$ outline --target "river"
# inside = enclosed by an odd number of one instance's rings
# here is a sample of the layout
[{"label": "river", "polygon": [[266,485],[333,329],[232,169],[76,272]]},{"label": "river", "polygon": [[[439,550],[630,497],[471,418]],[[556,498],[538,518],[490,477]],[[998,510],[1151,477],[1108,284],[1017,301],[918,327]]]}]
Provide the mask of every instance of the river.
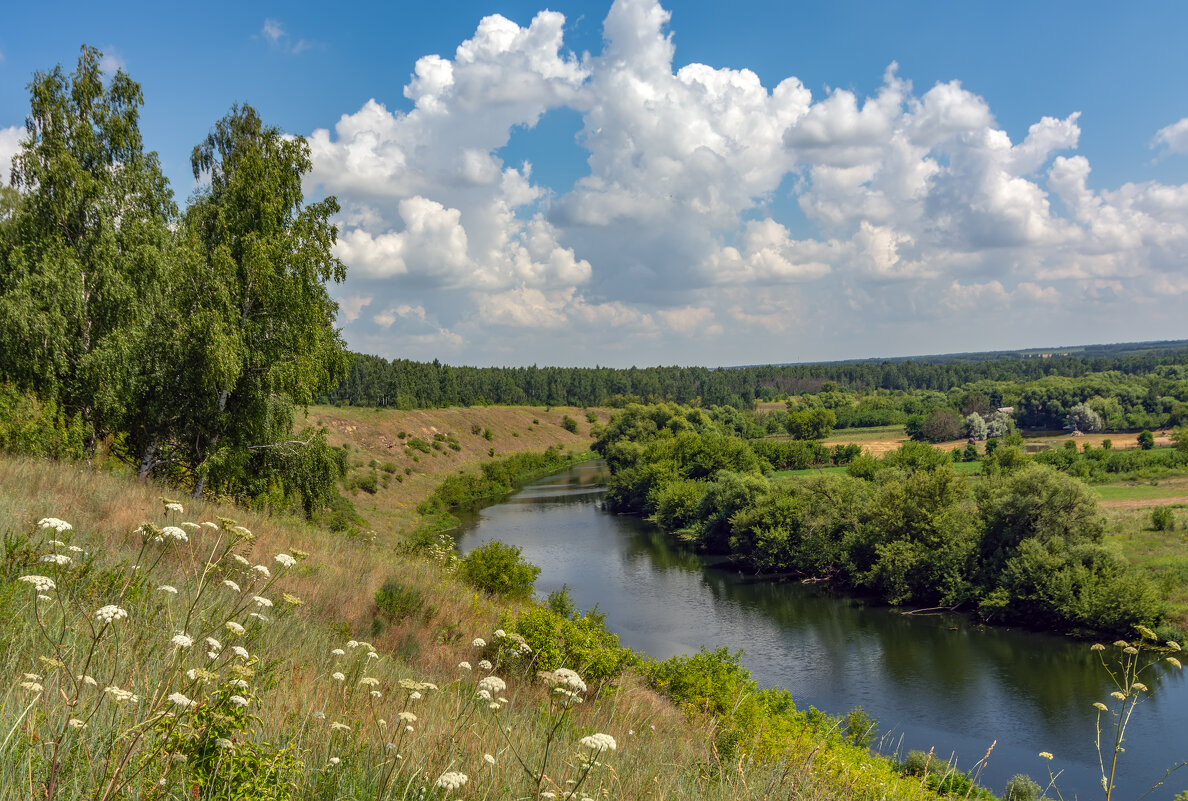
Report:
[{"label": "river", "polygon": [[[643,520],[606,513],[601,503],[606,472],[602,462],[587,462],[528,484],[502,502],[477,510],[459,534],[458,547],[463,553],[491,539],[521,546],[524,558],[542,568],[536,587],[539,598],[565,585],[583,610],[597,606],[623,645],[661,659],[717,645],[744,651],[743,662],[761,686],[788,688],[800,708],[811,706],[838,715],[860,705],[880,722],[884,752],[933,749],[942,760],[955,753],[959,768],[969,769],[996,743],[979,782],[998,794],[1012,775],[1025,772],[1044,785],[1048,766],[1037,753],[1052,752],[1063,799],[1103,797],[1096,751],[1094,701],[1108,701],[1112,686],[1087,643],[1029,632],[980,626],[961,616],[910,616],[803,585],[760,580],[675,546],[663,533]],[[1115,799],[1137,799],[1179,761],[1188,760],[1188,682],[1182,672],[1157,666],[1143,679],[1153,692],[1139,704],[1129,725]],[[1171,800],[1188,786],[1188,768],[1184,768],[1146,798]]]}]

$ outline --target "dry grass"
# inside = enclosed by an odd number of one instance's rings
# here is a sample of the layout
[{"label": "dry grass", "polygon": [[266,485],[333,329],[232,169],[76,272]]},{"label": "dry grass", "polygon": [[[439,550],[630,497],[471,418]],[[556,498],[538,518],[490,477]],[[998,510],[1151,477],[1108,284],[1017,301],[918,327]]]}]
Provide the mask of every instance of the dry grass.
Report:
[{"label": "dry grass", "polygon": [[[360,512],[378,531],[412,529],[418,518],[414,507],[431,493],[445,473],[476,468],[481,463],[522,451],[542,451],[553,445],[576,451],[588,450],[592,440],[586,414],[593,410],[602,425],[608,421],[611,411],[603,409],[586,410],[569,407],[475,407],[422,410],[378,410],[369,408],[316,406],[309,409],[308,421],[328,427],[330,442],[335,445],[350,444],[350,463],[359,470],[374,460],[380,465],[393,462],[401,481],[393,477],[374,495],[356,491],[350,498]],[[408,448],[405,443],[413,437],[432,442],[435,434],[453,435],[461,449],[441,448],[427,454]],[[566,414],[578,422],[578,433],[570,433],[560,426]],[[490,430],[492,438],[487,441],[481,432]],[[493,447],[495,456],[488,455]]]}]

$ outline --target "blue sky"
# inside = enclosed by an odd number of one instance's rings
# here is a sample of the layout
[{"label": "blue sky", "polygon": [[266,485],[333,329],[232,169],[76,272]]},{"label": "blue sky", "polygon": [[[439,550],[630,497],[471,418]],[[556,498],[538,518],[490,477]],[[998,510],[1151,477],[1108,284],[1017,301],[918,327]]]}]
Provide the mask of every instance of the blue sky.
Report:
[{"label": "blue sky", "polygon": [[467,2],[334,8],[321,4],[211,3],[195,13],[174,4],[43,4],[7,10],[0,31],[0,169],[17,145],[32,72],[74,63],[82,42],[99,47],[144,87],[142,126],[147,146],[158,151],[180,202],[192,191],[188,152],[234,101],[254,104],[267,121],[310,139],[315,166],[306,187],[310,196],[335,193],[344,206],[339,254],[349,266],[348,281],[333,289],[349,346],[388,356],[479,364],[739,364],[1182,337],[1188,246],[1188,6],[1177,3],[806,3],[621,0],[611,3]]}]

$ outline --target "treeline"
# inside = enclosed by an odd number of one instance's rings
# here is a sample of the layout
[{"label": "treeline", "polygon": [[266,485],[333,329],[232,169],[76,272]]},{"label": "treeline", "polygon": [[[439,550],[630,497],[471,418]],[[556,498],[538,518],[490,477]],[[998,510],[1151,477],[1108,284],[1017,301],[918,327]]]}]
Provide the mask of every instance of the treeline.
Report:
[{"label": "treeline", "polygon": [[1014,357],[987,361],[897,361],[755,366],[724,368],[688,367],[609,368],[523,367],[465,367],[352,354],[345,378],[322,398],[331,403],[408,409],[493,404],[598,406],[665,401],[750,408],[754,401],[820,392],[828,382],[861,393],[926,391],[943,392],[978,382],[1027,383],[1055,375],[1074,379],[1109,372],[1124,376],[1148,375],[1163,365],[1188,365],[1187,348],[1171,346],[1151,353],[1041,358]]},{"label": "treeline", "polygon": [[701,551],[725,554],[753,570],[798,579],[825,580],[838,587],[871,595],[888,604],[963,609],[989,621],[1052,629],[1128,634],[1136,623],[1155,625],[1163,616],[1163,602],[1152,584],[1102,543],[1105,522],[1086,484],[1005,444],[983,463],[984,475],[971,482],[955,472],[951,455],[912,441],[881,460],[864,454],[850,459],[847,474],[821,474],[803,479],[774,481],[766,477],[772,467],[766,450],[736,436],[699,409],[659,403],[651,406],[631,405],[614,417],[594,446],[613,470],[606,501],[613,510],[648,516],[665,530]]},{"label": "treeline", "polygon": [[302,508],[307,514],[328,502],[344,469],[342,451],[328,447],[322,430],[293,431],[296,405],[308,404],[337,384],[346,367],[346,351],[333,323],[337,309],[324,283],[344,280],[345,266],[331,254],[337,231],[330,219],[339,210],[334,198],[306,204],[300,182],[311,166],[307,142],[264,124],[251,106],[235,106],[193,150],[190,164],[203,185],[179,211],[155,153],[145,150],[139,129],[142,90],[122,71],[104,77],[99,50],[84,46],[73,74],[59,67],[32,77],[30,109],[8,187],[0,187],[0,419],[0,446],[54,457],[113,458],[130,464],[142,478],[156,476],[205,494]]}]

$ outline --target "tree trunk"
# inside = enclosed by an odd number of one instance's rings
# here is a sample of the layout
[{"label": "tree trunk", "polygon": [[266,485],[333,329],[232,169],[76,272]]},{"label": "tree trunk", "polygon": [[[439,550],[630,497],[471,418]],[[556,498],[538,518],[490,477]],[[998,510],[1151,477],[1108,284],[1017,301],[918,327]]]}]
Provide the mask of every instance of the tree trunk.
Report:
[{"label": "tree trunk", "polygon": [[148,447],[139,465],[137,476],[138,480],[143,482],[147,479],[150,473],[157,465],[157,458],[158,448],[155,442]]}]

